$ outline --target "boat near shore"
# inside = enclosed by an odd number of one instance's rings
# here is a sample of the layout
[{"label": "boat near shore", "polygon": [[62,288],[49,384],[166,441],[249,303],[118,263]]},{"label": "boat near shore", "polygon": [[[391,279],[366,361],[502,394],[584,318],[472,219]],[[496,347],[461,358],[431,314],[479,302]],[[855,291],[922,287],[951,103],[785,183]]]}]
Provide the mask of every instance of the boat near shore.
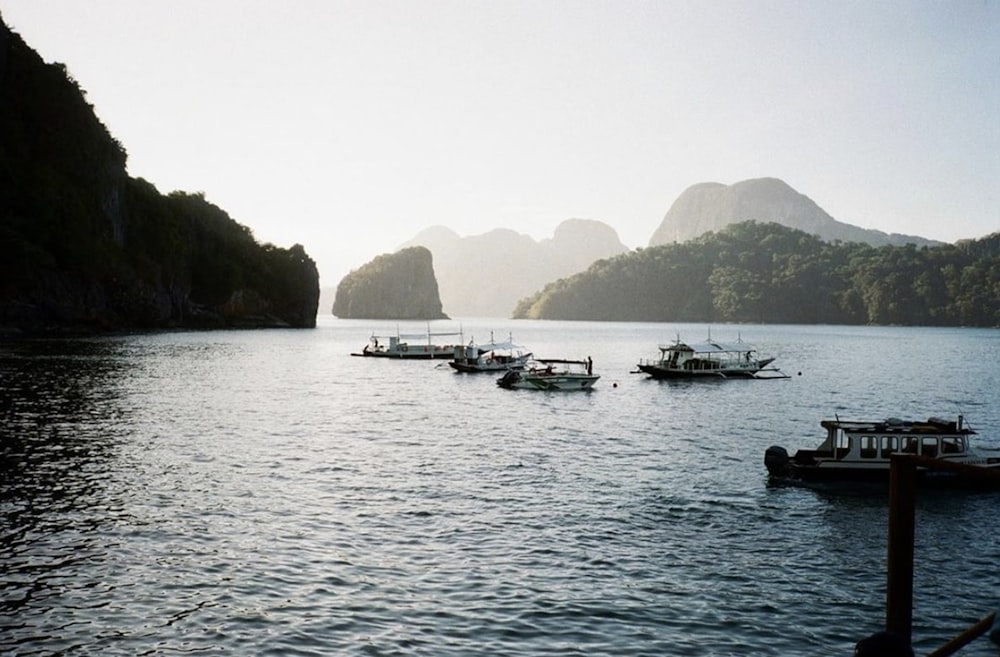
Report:
[{"label": "boat near shore", "polygon": [[644,373],[655,379],[713,379],[790,378],[785,374],[770,365],[776,359],[772,357],[760,358],[754,347],[741,341],[734,343],[720,343],[710,339],[702,343],[684,343],[679,338],[673,343],[659,345],[659,358],[639,360],[636,373]]},{"label": "boat near shore", "polygon": [[813,484],[888,483],[893,456],[907,454],[916,458],[918,484],[954,487],[989,485],[1000,489],[1000,451],[976,450],[970,440],[976,433],[959,415],[956,421],[932,417],[924,421],[909,421],[896,418],[874,421],[822,420],[821,425],[826,431],[825,439],[816,449],[799,449],[791,456],[783,446],[771,446],[765,451],[764,463],[772,483]]}]

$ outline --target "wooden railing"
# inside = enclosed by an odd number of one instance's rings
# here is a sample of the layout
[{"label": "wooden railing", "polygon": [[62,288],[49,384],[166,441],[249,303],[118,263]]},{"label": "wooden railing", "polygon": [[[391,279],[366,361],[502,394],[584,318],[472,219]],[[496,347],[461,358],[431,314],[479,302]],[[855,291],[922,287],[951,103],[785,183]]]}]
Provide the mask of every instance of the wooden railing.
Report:
[{"label": "wooden railing", "polygon": [[[904,454],[895,454],[891,458],[889,503],[886,613],[885,630],[905,637],[908,644],[912,638],[912,614],[916,484],[918,467],[951,473],[960,478],[959,484],[974,488],[984,487],[1000,489],[1000,471],[923,456]],[[929,657],[948,657],[991,629],[996,615],[991,613],[927,656]]]},{"label": "wooden railing", "polygon": [[995,613],[990,613],[975,624],[958,635],[939,648],[928,654],[928,657],[948,657],[954,654],[963,647],[991,629],[995,619]]}]

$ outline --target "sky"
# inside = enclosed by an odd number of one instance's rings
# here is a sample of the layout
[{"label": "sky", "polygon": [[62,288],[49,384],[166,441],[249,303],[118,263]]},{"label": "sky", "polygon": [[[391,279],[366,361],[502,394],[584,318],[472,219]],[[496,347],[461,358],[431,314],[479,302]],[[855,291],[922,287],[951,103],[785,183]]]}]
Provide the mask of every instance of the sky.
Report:
[{"label": "sky", "polygon": [[454,0],[0,0],[3,20],[48,62],[64,62],[111,133],[127,149],[129,175],[148,180],[162,192],[199,192],[264,241],[285,247],[300,243],[317,263],[323,287],[335,287],[344,275],[433,226],[447,226],[463,237],[505,227],[544,240],[567,218],[596,219],[611,225],[628,248],[645,247],[674,200],[689,186],[708,181],[730,184],[757,177],[778,177],[846,224],[946,241],[981,237],[1000,230],[1000,0]]}]

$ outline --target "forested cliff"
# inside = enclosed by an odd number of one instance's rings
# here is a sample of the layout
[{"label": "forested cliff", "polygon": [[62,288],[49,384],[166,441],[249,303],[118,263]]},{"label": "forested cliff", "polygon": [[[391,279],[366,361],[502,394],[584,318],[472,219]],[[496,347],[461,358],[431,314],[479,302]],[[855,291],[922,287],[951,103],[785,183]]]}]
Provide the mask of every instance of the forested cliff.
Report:
[{"label": "forested cliff", "polygon": [[1000,232],[981,239],[934,247],[898,246],[874,247],[859,243],[825,242],[802,231],[770,223],[743,222],[685,243],[651,247],[597,262],[582,273],[549,284],[542,291],[519,302],[513,317],[567,320],[806,323],[1000,327]]},{"label": "forested cliff", "polygon": [[63,64],[48,64],[0,19],[0,328],[7,330],[52,331],[95,331],[181,327],[315,327],[319,288],[316,265],[299,244],[287,249],[257,242],[250,231],[198,194],[174,193],[162,196],[151,183],[127,176],[125,148],[108,133]]},{"label": "forested cliff", "polygon": [[373,260],[344,277],[337,287],[332,313],[339,318],[382,319],[415,319],[428,320],[449,318],[443,311],[434,270],[432,253],[425,246],[403,248],[395,253],[376,256]]}]

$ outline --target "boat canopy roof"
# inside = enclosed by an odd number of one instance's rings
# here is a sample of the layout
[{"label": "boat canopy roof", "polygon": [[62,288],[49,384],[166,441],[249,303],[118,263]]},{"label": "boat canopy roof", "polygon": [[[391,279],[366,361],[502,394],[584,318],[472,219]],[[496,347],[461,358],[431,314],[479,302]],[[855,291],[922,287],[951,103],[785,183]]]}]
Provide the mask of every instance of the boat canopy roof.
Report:
[{"label": "boat canopy roof", "polygon": [[908,434],[967,434],[977,433],[964,423],[964,418],[960,415],[956,421],[948,420],[935,417],[929,418],[925,421],[913,421],[891,418],[876,421],[822,420],[820,425],[828,429],[840,429],[848,433]]},{"label": "boat canopy roof", "polygon": [[504,342],[496,342],[482,343],[477,345],[479,349],[486,351],[503,350],[515,350],[526,348],[522,345],[517,344],[510,341],[506,341]]},{"label": "boat canopy roof", "polygon": [[371,338],[382,338],[386,339],[394,337],[401,339],[407,339],[411,340],[416,339],[428,339],[434,337],[462,335],[460,331],[450,331],[448,332],[435,332],[413,333],[396,333],[379,335],[373,334]]},{"label": "boat canopy roof", "polygon": [[696,353],[745,353],[749,351],[755,351],[754,347],[746,343],[722,343],[711,341],[694,344],[689,344],[678,342],[668,345],[659,345],[660,351],[690,351]]}]

